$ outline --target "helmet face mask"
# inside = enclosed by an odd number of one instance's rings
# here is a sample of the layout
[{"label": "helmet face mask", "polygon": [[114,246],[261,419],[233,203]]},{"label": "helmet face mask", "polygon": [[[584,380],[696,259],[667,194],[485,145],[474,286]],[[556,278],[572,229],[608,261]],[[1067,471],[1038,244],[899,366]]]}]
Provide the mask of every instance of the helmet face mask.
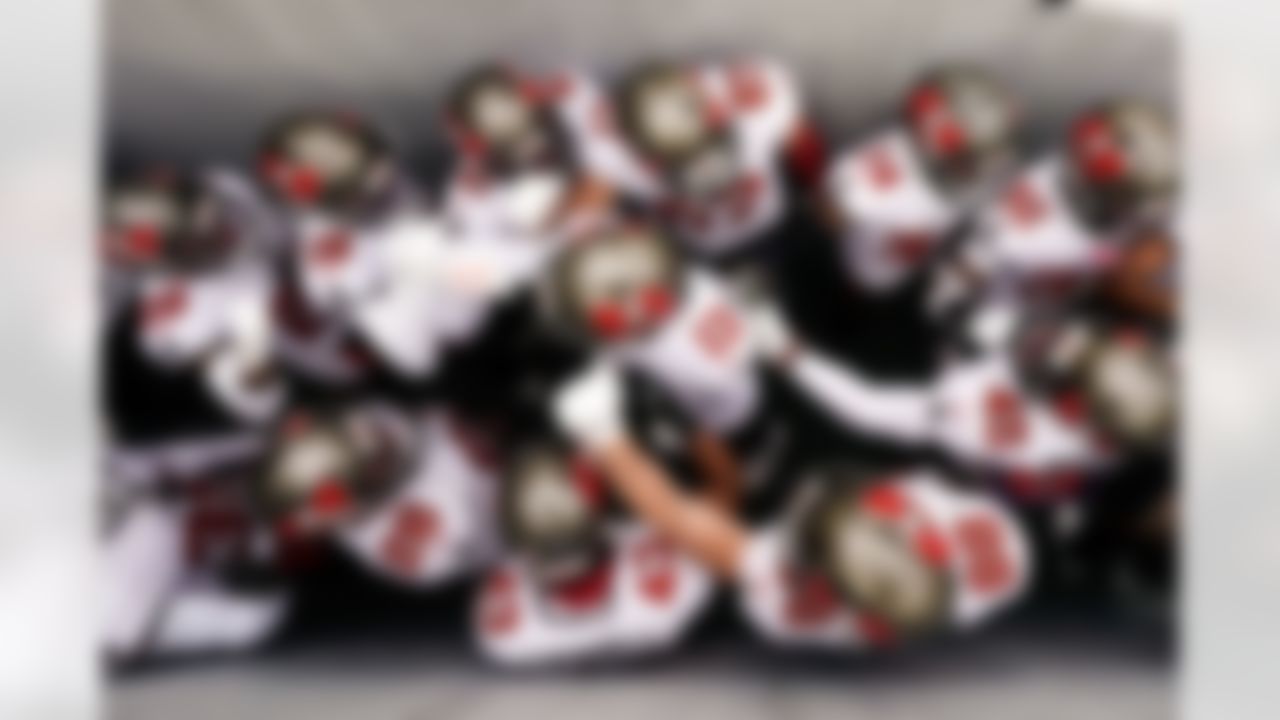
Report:
[{"label": "helmet face mask", "polygon": [[1068,193],[1082,217],[1093,226],[1103,228],[1141,220],[1165,209],[1176,191],[1178,177],[1176,137],[1168,119],[1155,108],[1136,102],[1116,102],[1090,110],[1078,117],[1072,125],[1068,141],[1066,176]]},{"label": "helmet face mask", "polygon": [[674,65],[660,64],[640,68],[624,83],[619,95],[622,129],[636,149],[685,191],[705,194],[724,187],[728,168],[736,177],[737,161],[732,151],[732,138],[723,125],[716,121],[696,83],[685,69]]},{"label": "helmet face mask", "polygon": [[377,409],[351,408],[336,413],[295,413],[282,424],[265,469],[259,490],[260,499],[268,514],[300,531],[318,533],[340,525],[378,503],[397,487],[411,472],[412,445],[400,430],[393,429]]},{"label": "helmet face mask", "polygon": [[908,637],[922,635],[945,624],[951,610],[951,581],[946,565],[922,552],[909,525],[895,518],[883,517],[863,501],[863,497],[853,485],[827,492],[804,521],[805,535],[810,559],[850,607],[888,625],[896,635]]},{"label": "helmet face mask", "polygon": [[1067,389],[1078,389],[1084,368],[1098,340],[1098,329],[1086,320],[1064,316],[1033,314],[1022,322],[1014,337],[1014,355],[1018,372],[1024,384],[1034,392],[1049,394]]},{"label": "helmet face mask", "polygon": [[1026,322],[1015,340],[1015,355],[1020,376],[1030,391],[1055,402],[1071,400],[1072,412],[1079,412],[1116,446],[1149,447],[1166,443],[1176,424],[1176,381],[1170,359],[1157,341],[1146,333],[1133,328],[1104,327],[1099,323],[1080,318],[1032,318]]},{"label": "helmet face mask", "polygon": [[259,152],[260,170],[263,182],[289,207],[318,209],[340,215],[357,215],[375,209],[389,194],[395,175],[386,140],[370,125],[358,118],[330,113],[304,113],[284,119],[270,129]]},{"label": "helmet face mask", "polygon": [[1152,343],[1136,336],[1120,336],[1103,343],[1092,356],[1085,372],[1084,384],[1089,401],[1099,424],[1109,437],[1128,446],[1138,448],[1158,447],[1168,442],[1176,428],[1177,416],[1177,392],[1174,371],[1166,356]]},{"label": "helmet face mask", "polygon": [[466,76],[454,89],[448,111],[455,138],[462,146],[463,152],[482,162],[489,176],[504,178],[528,172],[570,168],[573,164],[567,142],[554,115],[531,87],[513,72],[499,66],[485,66]]},{"label": "helmet face mask", "polygon": [[662,236],[647,228],[616,228],[599,235],[584,239],[561,256],[561,272],[552,274],[559,277],[561,305],[576,332],[594,340],[608,342],[643,337],[661,325],[678,303],[680,295],[680,271],[674,252]]},{"label": "helmet face mask", "polygon": [[472,125],[483,137],[496,144],[522,137],[534,130],[536,116],[536,112],[515,88],[504,85],[491,85],[479,88],[472,100],[471,112]]},{"label": "helmet face mask", "polygon": [[221,267],[232,255],[236,247],[234,232],[225,207],[219,199],[196,179],[160,173],[154,176],[130,180],[110,190],[105,205],[105,219],[108,248],[115,262],[138,267],[157,267],[184,273],[201,273]]},{"label": "helmet face mask", "polygon": [[600,507],[603,485],[593,469],[583,460],[572,456],[558,447],[549,444],[525,447],[518,451],[509,467],[504,488],[503,516],[507,535],[514,546],[532,565],[537,576],[545,582],[557,583],[570,581],[595,567],[603,549],[603,513]]},{"label": "helmet face mask", "polygon": [[948,192],[964,192],[996,181],[1013,166],[1016,158],[1016,142],[1022,121],[1012,98],[1000,83],[979,68],[956,66],[933,71],[915,85],[908,95],[904,114],[914,144],[927,169],[941,188]]},{"label": "helmet face mask", "polygon": [[687,154],[690,150],[706,142],[711,135],[699,96],[683,77],[670,77],[660,80],[655,80],[641,88],[635,101],[637,135],[643,139],[643,144],[660,156]]}]

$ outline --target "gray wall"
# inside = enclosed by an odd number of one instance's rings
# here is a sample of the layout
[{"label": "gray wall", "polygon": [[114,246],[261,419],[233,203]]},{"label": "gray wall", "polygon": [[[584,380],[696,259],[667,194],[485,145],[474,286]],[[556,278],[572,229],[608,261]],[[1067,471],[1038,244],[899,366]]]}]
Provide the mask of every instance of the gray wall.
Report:
[{"label": "gray wall", "polygon": [[477,0],[107,0],[108,132],[115,145],[188,159],[244,157],[264,119],[297,103],[343,104],[361,108],[393,126],[417,150],[435,134],[435,107],[443,84],[469,63],[492,56],[579,61],[609,70],[634,59],[665,52],[692,53],[758,47],[791,62],[808,85],[821,118],[844,132],[855,132],[884,112],[906,81],[928,63],[955,56],[986,62],[1004,74],[1025,97],[1033,123],[1042,129],[1054,127],[1071,108],[1108,94],[1137,93],[1167,102],[1174,85],[1175,41],[1171,29],[1073,9],[1047,10],[1031,0]]}]

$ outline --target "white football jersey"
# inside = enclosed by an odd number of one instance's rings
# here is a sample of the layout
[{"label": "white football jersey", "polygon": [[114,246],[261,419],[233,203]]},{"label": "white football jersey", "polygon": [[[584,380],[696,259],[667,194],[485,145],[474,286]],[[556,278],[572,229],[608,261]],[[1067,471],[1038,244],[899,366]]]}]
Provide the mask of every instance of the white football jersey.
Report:
[{"label": "white football jersey", "polygon": [[845,229],[840,240],[840,253],[845,272],[863,289],[873,292],[887,292],[897,287],[934,254],[939,244],[961,219],[965,209],[953,199],[941,193],[926,171],[906,132],[898,127],[882,132],[844,152],[829,167],[826,179],[826,192]]},{"label": "white football jersey", "polygon": [[852,429],[909,444],[935,446],[974,469],[993,476],[1029,498],[1057,498],[1071,495],[1088,473],[1106,467],[1112,456],[1078,406],[1062,405],[1031,395],[1016,374],[1011,356],[998,352],[947,364],[932,382],[916,384],[876,383],[838,362],[809,351],[790,366],[789,375],[815,404]]},{"label": "white football jersey", "polygon": [[158,365],[175,368],[198,367],[211,394],[234,416],[249,423],[269,419],[283,402],[283,388],[277,383],[251,383],[254,371],[266,369],[273,361],[274,332],[271,316],[273,285],[267,270],[246,259],[215,272],[190,275],[167,271],[152,272],[141,283],[138,337],[144,355]]},{"label": "white football jersey", "polygon": [[[235,245],[234,252],[236,262],[245,264],[266,263],[284,249],[287,237],[287,226],[280,214],[263,198],[253,183],[237,171],[224,167],[211,167],[200,172],[199,179],[216,199],[228,222]],[[111,261],[102,268],[103,311],[108,319],[114,318],[134,300],[151,274],[145,269]]]},{"label": "white football jersey", "polygon": [[[354,333],[390,368],[407,377],[421,378],[435,372],[448,345],[466,341],[480,329],[491,305],[527,274],[522,261],[496,245],[454,242],[437,218],[415,213],[402,213],[381,223],[356,228],[321,217],[303,217],[294,258],[304,300],[326,325]],[[326,348],[340,353],[342,343],[330,343]]]},{"label": "white football jersey", "polygon": [[610,351],[622,364],[642,374],[669,392],[682,409],[700,423],[713,430],[729,432],[742,428],[757,412],[763,393],[757,367],[757,353],[749,335],[746,319],[735,297],[717,279],[696,269],[687,276],[684,298],[675,312],[650,334],[619,345]]},{"label": "white football jersey", "polygon": [[606,566],[579,584],[554,590],[537,583],[528,565],[515,558],[496,568],[481,587],[474,609],[473,626],[482,652],[494,661],[511,665],[551,664],[632,657],[660,652],[672,648],[686,635],[711,598],[715,583],[707,571],[651,530],[632,523],[611,527],[611,557]]},{"label": "white football jersey", "polygon": [[238,591],[221,583],[211,563],[232,544],[250,542],[251,527],[236,522],[234,517],[205,514],[190,505],[175,505],[148,498],[134,503],[106,540],[101,557],[103,597],[100,619],[101,642],[104,650],[117,657],[166,656],[193,653],[245,651],[263,642],[279,627],[290,605],[289,593],[282,590],[251,592]]},{"label": "white football jersey", "polygon": [[[915,523],[916,532],[929,532],[940,545],[954,586],[948,627],[960,631],[976,628],[1016,602],[1026,591],[1032,572],[1032,557],[1027,540],[1012,515],[1001,505],[983,494],[955,489],[926,471],[918,471],[887,481],[871,492],[892,493],[907,522]],[[742,609],[749,623],[767,639],[783,646],[852,651],[873,649],[896,642],[891,629],[842,601],[822,576],[797,571],[792,561],[787,528],[776,527],[759,531],[750,543],[740,569],[739,588]]]},{"label": "white football jersey", "polygon": [[293,238],[287,273],[292,282],[282,283],[277,309],[277,322],[281,330],[277,341],[279,355],[290,367],[315,380],[338,385],[360,380],[373,360],[364,348],[353,341],[353,333],[344,309],[344,298],[360,289],[361,284],[374,285],[378,266],[377,251],[363,240],[363,229],[314,213],[297,213],[292,218]]},{"label": "white football jersey", "polygon": [[447,218],[459,244],[494,254],[509,270],[514,285],[523,285],[535,280],[571,240],[600,225],[614,215],[611,203],[566,208],[570,196],[581,191],[585,181],[550,172],[528,174],[518,177],[469,186],[465,182],[456,182],[451,190]]},{"label": "white football jersey", "polygon": [[496,558],[500,544],[496,490],[497,480],[492,470],[473,456],[455,428],[445,416],[434,414],[423,423],[414,474],[397,492],[374,510],[341,527],[336,534],[339,543],[368,568],[390,581],[415,586],[433,586],[462,577],[486,566]]},{"label": "white football jersey", "polygon": [[991,280],[995,288],[1020,295],[1053,298],[1081,287],[1114,263],[1117,253],[1111,238],[1104,237],[1087,227],[1071,206],[1064,192],[1062,158],[1053,156],[1034,164],[1011,183],[982,214],[966,254]]},{"label": "white football jersey", "polygon": [[1085,474],[1103,467],[1109,462],[1110,453],[1078,407],[1059,407],[1047,400],[1029,395],[1019,380],[1007,354],[997,354],[949,366],[935,386],[933,397],[937,442],[953,456],[969,464],[995,473],[1014,485],[1013,490],[1039,496],[1071,495]]}]

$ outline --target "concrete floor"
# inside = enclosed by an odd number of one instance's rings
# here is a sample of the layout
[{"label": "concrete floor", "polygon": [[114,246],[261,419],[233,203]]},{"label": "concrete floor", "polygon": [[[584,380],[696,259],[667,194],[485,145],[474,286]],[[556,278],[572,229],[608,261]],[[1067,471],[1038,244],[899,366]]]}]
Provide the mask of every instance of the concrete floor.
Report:
[{"label": "concrete floor", "polygon": [[430,637],[422,629],[390,634],[384,631],[288,642],[264,655],[244,660],[155,668],[114,682],[110,717],[119,720],[258,720],[356,718],[363,720],[502,720],[653,719],[823,720],[827,718],[893,720],[1076,720],[1161,720],[1175,716],[1172,652],[1168,638],[1123,624],[1058,618],[1016,621],[992,633],[896,656],[836,661],[776,654],[733,632],[717,632],[696,639],[676,655],[626,667],[583,669],[513,675],[485,667],[454,631]]}]

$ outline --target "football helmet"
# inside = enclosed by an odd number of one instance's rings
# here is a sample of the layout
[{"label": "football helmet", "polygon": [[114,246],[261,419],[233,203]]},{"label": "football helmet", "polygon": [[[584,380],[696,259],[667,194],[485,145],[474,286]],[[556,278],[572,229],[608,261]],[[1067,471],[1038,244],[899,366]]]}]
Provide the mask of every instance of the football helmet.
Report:
[{"label": "football helmet", "polygon": [[615,96],[619,128],[632,146],[685,195],[712,195],[728,186],[738,175],[738,164],[732,136],[723,113],[702,89],[694,72],[680,64],[657,62],[639,67],[623,79]]},{"label": "football helmet", "polygon": [[885,626],[897,637],[915,637],[942,627],[950,618],[953,590],[944,541],[930,523],[899,500],[901,496],[891,479],[871,482],[835,482],[822,489],[801,518],[802,562],[820,572],[830,584],[832,590],[852,608]]},{"label": "football helmet", "polygon": [[553,443],[529,443],[515,452],[507,468],[503,487],[502,518],[506,536],[519,553],[531,563],[537,576],[543,581],[557,583],[569,581],[592,569],[600,559],[604,544],[604,510],[606,485],[598,470],[584,457],[575,455]]},{"label": "football helmet", "polygon": [[304,111],[283,118],[268,128],[258,149],[257,165],[262,183],[286,205],[299,208],[314,208],[341,215],[352,215],[372,210],[391,196],[397,173],[388,139],[368,121],[354,114],[322,111]]},{"label": "football helmet", "polygon": [[105,198],[103,223],[107,255],[112,262],[134,267],[159,266],[182,271],[199,271],[218,267],[233,255],[238,245],[236,232],[229,208],[201,178],[163,166],[128,175],[111,184]]},{"label": "football helmet", "polygon": [[445,121],[462,157],[480,161],[489,177],[507,177],[528,171],[563,170],[572,166],[570,144],[552,105],[556,92],[555,83],[521,76],[511,69],[496,64],[482,66],[465,75],[450,92]]},{"label": "football helmet", "polygon": [[912,141],[928,172],[944,188],[951,189],[995,180],[999,174],[1011,168],[1016,157],[1016,142],[1022,118],[1010,93],[999,81],[981,68],[964,64],[932,69],[911,87],[904,102],[902,113]]},{"label": "football helmet", "polygon": [[1132,448],[1155,447],[1167,441],[1176,427],[1177,384],[1174,365],[1167,346],[1150,331],[1135,326],[1108,324],[1081,316],[1039,313],[1026,318],[1013,339],[1016,368],[1028,389],[1093,424],[1112,444]]},{"label": "football helmet", "polygon": [[645,225],[615,225],[581,237],[558,256],[556,264],[544,278],[543,305],[551,320],[574,335],[595,342],[611,342],[643,336],[658,327],[679,304],[682,293],[682,267],[670,240],[657,228]]},{"label": "football helmet", "polygon": [[267,515],[292,530],[307,533],[322,532],[376,505],[407,479],[416,463],[418,447],[409,421],[391,409],[373,403],[332,410],[294,410],[278,426],[257,490],[260,505]]},{"label": "football helmet", "polygon": [[1073,121],[1066,142],[1065,173],[1068,195],[1082,218],[1095,227],[1107,228],[1155,215],[1165,209],[1175,193],[1179,177],[1177,140],[1170,119],[1154,106],[1135,101],[1115,101],[1087,110]]}]

